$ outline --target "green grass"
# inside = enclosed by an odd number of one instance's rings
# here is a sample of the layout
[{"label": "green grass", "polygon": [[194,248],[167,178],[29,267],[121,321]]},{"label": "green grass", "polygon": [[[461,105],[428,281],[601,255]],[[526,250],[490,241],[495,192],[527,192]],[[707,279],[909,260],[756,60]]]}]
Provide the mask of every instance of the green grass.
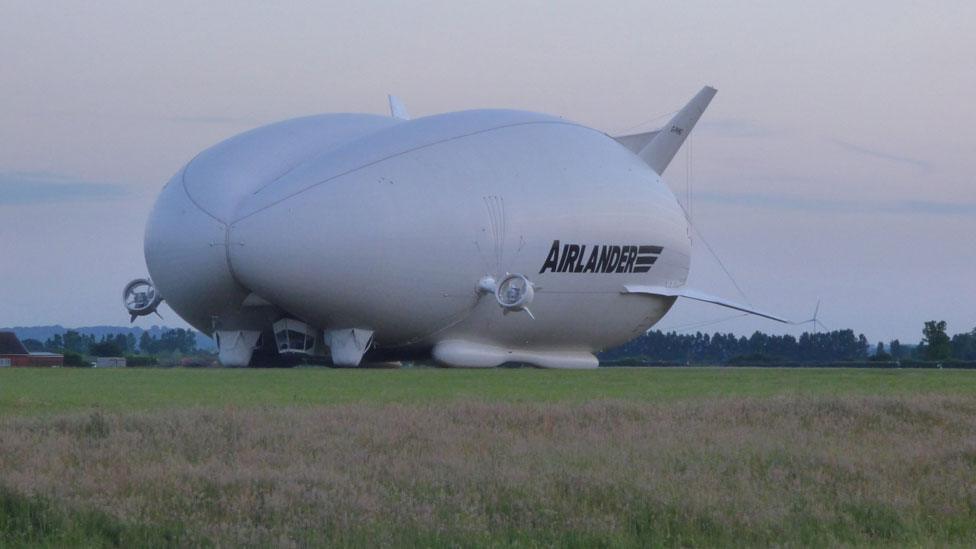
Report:
[{"label": "green grass", "polygon": [[126,523],[106,513],[91,509],[64,509],[43,497],[22,495],[0,486],[0,547],[161,547],[179,545],[182,536],[179,529]]},{"label": "green grass", "polygon": [[73,412],[96,408],[111,411],[147,410],[178,407],[229,406],[325,405],[349,403],[424,403],[476,399],[491,402],[577,402],[612,399],[652,402],[728,397],[947,394],[976,397],[976,371],[949,370],[788,369],[760,368],[610,368],[588,371],[563,371],[524,369],[459,370],[429,368],[392,370],[341,370],[318,368],[271,370],[217,369],[133,369],[103,370],[63,369],[0,369],[0,415]]}]

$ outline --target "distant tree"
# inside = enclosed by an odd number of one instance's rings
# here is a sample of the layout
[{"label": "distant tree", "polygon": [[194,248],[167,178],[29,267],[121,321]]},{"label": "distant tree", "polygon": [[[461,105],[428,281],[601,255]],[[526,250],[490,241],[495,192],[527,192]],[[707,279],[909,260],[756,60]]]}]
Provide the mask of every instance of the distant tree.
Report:
[{"label": "distant tree", "polygon": [[90,367],[90,364],[85,362],[83,356],[79,353],[74,352],[70,351],[65,351],[64,354],[63,364],[67,367]]},{"label": "distant tree", "polygon": [[138,345],[139,349],[139,352],[144,355],[149,355],[154,354],[155,350],[153,345],[155,341],[153,337],[151,337],[149,333],[144,330],[140,336]]},{"label": "distant tree", "polygon": [[876,361],[886,361],[891,360],[891,355],[885,351],[884,343],[879,341],[877,344],[876,349],[874,354],[871,358],[871,360]]},{"label": "distant tree", "polygon": [[135,353],[137,349],[137,342],[134,334],[130,332],[125,335],[125,349],[126,353]]},{"label": "distant tree", "polygon": [[867,357],[868,352],[870,345],[867,339],[863,333],[858,336],[857,344],[854,355],[858,359],[863,359]]},{"label": "distant tree", "polygon": [[128,352],[128,339],[125,333],[118,333],[117,334],[109,335],[103,337],[103,341],[111,342],[115,344],[118,348],[120,352],[120,355],[112,355],[115,356],[120,356]]},{"label": "distant tree", "polygon": [[54,334],[52,337],[46,340],[44,346],[46,351],[53,352],[61,352],[64,348],[64,344],[63,339],[61,334]]},{"label": "distant tree", "polygon": [[164,331],[159,338],[151,336],[144,331],[139,341],[140,354],[157,355],[177,353],[187,354],[193,353],[196,349],[196,336],[194,331],[180,328],[181,329],[173,329]]},{"label": "distant tree", "polygon": [[162,334],[159,340],[158,347],[161,352],[179,352],[184,354],[191,353],[196,349],[195,333],[192,330],[180,329],[168,330]]},{"label": "distant tree", "polygon": [[852,361],[865,360],[870,345],[864,335],[857,336],[852,330],[837,330],[832,332],[804,333],[798,338],[788,335],[771,335],[757,332],[748,338],[718,333],[711,335],[701,333],[683,334],[672,332],[651,331],[617,348],[601,353],[601,360],[617,360],[631,358],[659,361],[685,363],[716,363],[752,361],[761,356],[767,360],[813,362]]},{"label": "distant tree", "polygon": [[971,332],[953,335],[950,344],[952,357],[961,360],[976,360],[976,327]]},{"label": "distant tree", "polygon": [[900,360],[903,356],[903,350],[899,340],[894,338],[889,344],[889,353],[894,360]]},{"label": "distant tree", "polygon": [[41,341],[32,338],[28,338],[21,341],[26,349],[30,352],[40,352],[45,350],[45,345]]},{"label": "distant tree", "polygon": [[88,353],[90,345],[93,343],[93,337],[90,339],[76,331],[72,330],[68,330],[63,337],[63,346],[64,350],[76,353],[83,354]]},{"label": "distant tree", "polygon": [[950,339],[946,332],[947,325],[945,321],[933,321],[924,322],[922,346],[924,346],[924,357],[929,360],[943,360],[948,359],[951,355],[951,350]]},{"label": "distant tree", "polygon": [[124,355],[124,349],[120,347],[117,341],[114,337],[111,338],[103,337],[103,340],[90,346],[89,353],[94,356],[101,357],[114,357]]}]

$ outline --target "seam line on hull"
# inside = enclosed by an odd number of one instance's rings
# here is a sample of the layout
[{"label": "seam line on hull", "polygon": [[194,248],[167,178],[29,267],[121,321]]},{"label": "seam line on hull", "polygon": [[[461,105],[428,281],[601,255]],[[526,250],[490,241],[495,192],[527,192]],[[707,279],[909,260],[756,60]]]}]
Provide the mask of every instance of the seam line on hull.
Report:
[{"label": "seam line on hull", "polygon": [[246,291],[252,291],[246,285],[242,284],[234,268],[230,253],[230,232],[231,226],[226,222],[220,219],[202,207],[192,196],[186,186],[185,178],[186,172],[199,155],[199,154],[191,160],[183,170],[180,177],[181,186],[189,201],[200,211],[213,219],[222,226],[224,236],[225,262],[228,273],[235,284]]},{"label": "seam line on hull", "polygon": [[226,228],[228,225],[227,221],[222,220],[201,206],[194,198],[187,188],[185,178],[186,172],[199,155],[198,154],[185,166],[180,176],[181,187],[182,187],[189,201],[201,211],[222,225]]},{"label": "seam line on hull", "polygon": [[224,236],[225,260],[228,272],[233,281],[242,288],[251,293],[252,290],[241,282],[234,267],[230,251],[231,243],[231,239],[230,232],[231,228],[229,225],[225,225]]},{"label": "seam line on hull", "polygon": [[563,125],[579,127],[603,135],[603,133],[576,123],[564,121],[534,121],[516,123],[480,130],[465,134],[422,145],[386,156],[319,181],[235,219],[230,224],[232,225],[283,202],[321,185],[336,179],[396,157],[437,145],[473,136],[513,127],[533,125]]}]

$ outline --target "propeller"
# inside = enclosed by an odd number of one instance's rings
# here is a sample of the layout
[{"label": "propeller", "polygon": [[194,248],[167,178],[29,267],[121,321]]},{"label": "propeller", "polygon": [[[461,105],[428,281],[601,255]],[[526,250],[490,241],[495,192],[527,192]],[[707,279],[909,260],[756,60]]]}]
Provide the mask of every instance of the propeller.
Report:
[{"label": "propeller", "polygon": [[[504,199],[500,195],[483,196],[489,224],[483,230],[486,242],[490,247],[490,257],[487,249],[483,250],[479,242],[475,240],[475,245],[484,260],[486,274],[479,282],[477,287],[479,295],[493,294],[497,302],[503,308],[503,314],[514,312],[525,311],[531,318],[536,319],[528,307],[534,296],[535,290],[542,289],[533,283],[524,275],[505,271],[503,265],[513,265],[526,242],[521,236],[514,257],[506,255],[505,246],[508,237],[508,225]],[[500,281],[495,278],[502,272],[506,272]]]},{"label": "propeller", "polygon": [[497,285],[493,278],[487,277],[479,283],[479,289],[484,293],[492,292],[497,302],[503,309],[505,314],[512,312],[525,311],[532,319],[536,319],[528,307],[534,297],[535,286],[525,275],[508,273]]},{"label": "propeller", "polygon": [[163,298],[149,279],[140,278],[130,281],[125,287],[123,291],[123,305],[130,314],[130,323],[134,321],[136,317],[148,315],[154,313],[162,319],[162,316],[158,313],[157,309]]}]

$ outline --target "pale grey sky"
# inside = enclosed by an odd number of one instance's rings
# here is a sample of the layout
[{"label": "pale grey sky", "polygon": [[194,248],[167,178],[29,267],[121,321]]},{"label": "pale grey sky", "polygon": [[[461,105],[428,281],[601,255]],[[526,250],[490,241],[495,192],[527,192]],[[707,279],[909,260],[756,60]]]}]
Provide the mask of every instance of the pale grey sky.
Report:
[{"label": "pale grey sky", "polygon": [[[755,306],[798,319],[808,318],[818,297],[823,300],[821,318],[830,328],[851,327],[873,339],[917,341],[924,319],[946,319],[952,333],[976,327],[976,109],[971,98],[976,87],[976,4],[969,2],[845,1],[801,2],[495,2],[292,2],[283,7],[261,2],[144,2],[53,3],[0,1],[0,325],[127,323],[119,295],[124,282],[145,274],[141,239],[146,217],[160,186],[200,149],[262,123],[319,112],[385,112],[385,93],[400,94],[414,116],[479,107],[519,108],[560,115],[611,133],[651,129],[655,117],[679,108],[706,82],[720,90],[694,137],[692,169],[694,221]],[[734,299],[740,296],[699,240],[694,246],[691,285]],[[724,309],[683,303],[658,325],[664,328],[729,317]],[[784,331],[782,326],[756,319],[736,319],[706,327],[710,331]],[[688,165],[684,152],[664,175],[683,201]],[[183,325],[164,307],[167,325]]]}]

